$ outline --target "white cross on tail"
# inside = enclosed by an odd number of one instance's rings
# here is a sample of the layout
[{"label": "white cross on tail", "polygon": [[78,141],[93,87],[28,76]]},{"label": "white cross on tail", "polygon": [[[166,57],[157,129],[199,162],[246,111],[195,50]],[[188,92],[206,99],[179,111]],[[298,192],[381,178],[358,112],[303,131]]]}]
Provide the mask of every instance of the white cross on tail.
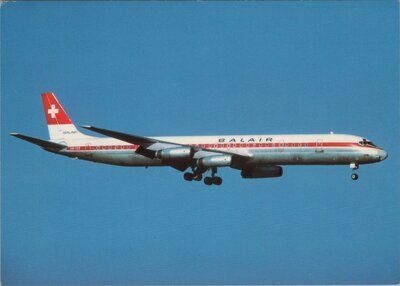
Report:
[{"label": "white cross on tail", "polygon": [[56,105],[52,104],[50,109],[48,109],[48,114],[51,114],[51,118],[56,118],[56,114],[60,113],[59,112],[59,109],[55,108],[55,106]]}]

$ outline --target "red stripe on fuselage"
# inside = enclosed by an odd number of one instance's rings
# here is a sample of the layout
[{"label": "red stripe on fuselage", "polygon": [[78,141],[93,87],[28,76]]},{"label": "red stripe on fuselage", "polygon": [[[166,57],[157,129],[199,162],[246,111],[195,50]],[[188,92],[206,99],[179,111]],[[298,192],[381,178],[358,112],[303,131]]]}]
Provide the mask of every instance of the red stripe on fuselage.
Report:
[{"label": "red stripe on fuselage", "polygon": [[[282,142],[278,143],[234,143],[216,144],[218,143],[210,144],[189,144],[194,147],[199,147],[209,149],[224,149],[228,148],[232,149],[241,148],[300,148],[312,148],[335,147],[358,147],[378,149],[380,148],[371,145],[363,146],[357,143],[349,142],[324,142],[318,143],[314,142],[302,143],[298,142],[294,143],[285,143]],[[67,150],[76,151],[80,151],[121,150],[136,150],[140,145],[96,145],[94,146],[72,146],[67,148]]]}]

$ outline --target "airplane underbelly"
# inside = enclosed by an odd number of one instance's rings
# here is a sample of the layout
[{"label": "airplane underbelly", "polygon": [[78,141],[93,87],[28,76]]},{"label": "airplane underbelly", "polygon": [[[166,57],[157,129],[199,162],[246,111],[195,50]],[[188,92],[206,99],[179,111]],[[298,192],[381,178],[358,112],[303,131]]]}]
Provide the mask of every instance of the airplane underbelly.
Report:
[{"label": "airplane underbelly", "polygon": [[[303,150],[259,150],[251,152],[253,156],[251,160],[246,165],[250,166],[255,165],[335,165],[348,164],[353,162],[360,163],[367,163],[366,158],[362,157],[362,154],[354,150],[342,149],[327,149],[317,152],[315,150]],[[75,158],[107,164],[123,166],[162,166],[164,165],[160,159],[151,159],[133,152],[108,151],[108,152],[100,151],[102,152],[90,152],[86,153],[82,152],[70,152],[63,154],[73,158]]]},{"label": "airplane underbelly", "polygon": [[359,153],[351,150],[324,150],[320,152],[316,152],[315,150],[299,150],[297,151],[262,151],[254,154],[254,163],[259,164],[293,165],[322,165],[331,164],[333,165],[348,164],[352,162],[361,162],[362,160]]}]

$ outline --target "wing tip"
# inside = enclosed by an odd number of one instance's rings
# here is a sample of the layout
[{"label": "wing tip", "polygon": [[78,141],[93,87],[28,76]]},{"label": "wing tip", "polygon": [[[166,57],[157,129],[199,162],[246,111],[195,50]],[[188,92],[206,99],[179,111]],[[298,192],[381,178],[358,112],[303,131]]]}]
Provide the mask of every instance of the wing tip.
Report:
[{"label": "wing tip", "polygon": [[93,127],[89,125],[80,125],[80,127],[87,129],[91,129]]}]

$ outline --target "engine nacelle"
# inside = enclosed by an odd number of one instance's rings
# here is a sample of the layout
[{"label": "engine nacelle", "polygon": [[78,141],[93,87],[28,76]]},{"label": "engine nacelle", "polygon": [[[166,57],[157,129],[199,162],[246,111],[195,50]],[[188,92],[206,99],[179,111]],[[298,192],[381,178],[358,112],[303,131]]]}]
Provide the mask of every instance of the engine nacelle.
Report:
[{"label": "engine nacelle", "polygon": [[242,170],[241,173],[242,178],[263,178],[278,177],[282,176],[283,172],[283,171],[282,167],[278,166],[265,166],[263,167],[258,167],[250,169]]},{"label": "engine nacelle", "polygon": [[201,158],[197,161],[197,165],[202,168],[208,168],[217,167],[230,166],[232,158],[232,156],[230,155],[215,155],[217,156],[212,156]]},{"label": "engine nacelle", "polygon": [[177,147],[175,148],[169,148],[160,150],[156,152],[155,157],[161,160],[166,161],[177,160],[175,161],[184,160],[188,160],[192,158],[194,154],[194,150],[190,147]]}]

